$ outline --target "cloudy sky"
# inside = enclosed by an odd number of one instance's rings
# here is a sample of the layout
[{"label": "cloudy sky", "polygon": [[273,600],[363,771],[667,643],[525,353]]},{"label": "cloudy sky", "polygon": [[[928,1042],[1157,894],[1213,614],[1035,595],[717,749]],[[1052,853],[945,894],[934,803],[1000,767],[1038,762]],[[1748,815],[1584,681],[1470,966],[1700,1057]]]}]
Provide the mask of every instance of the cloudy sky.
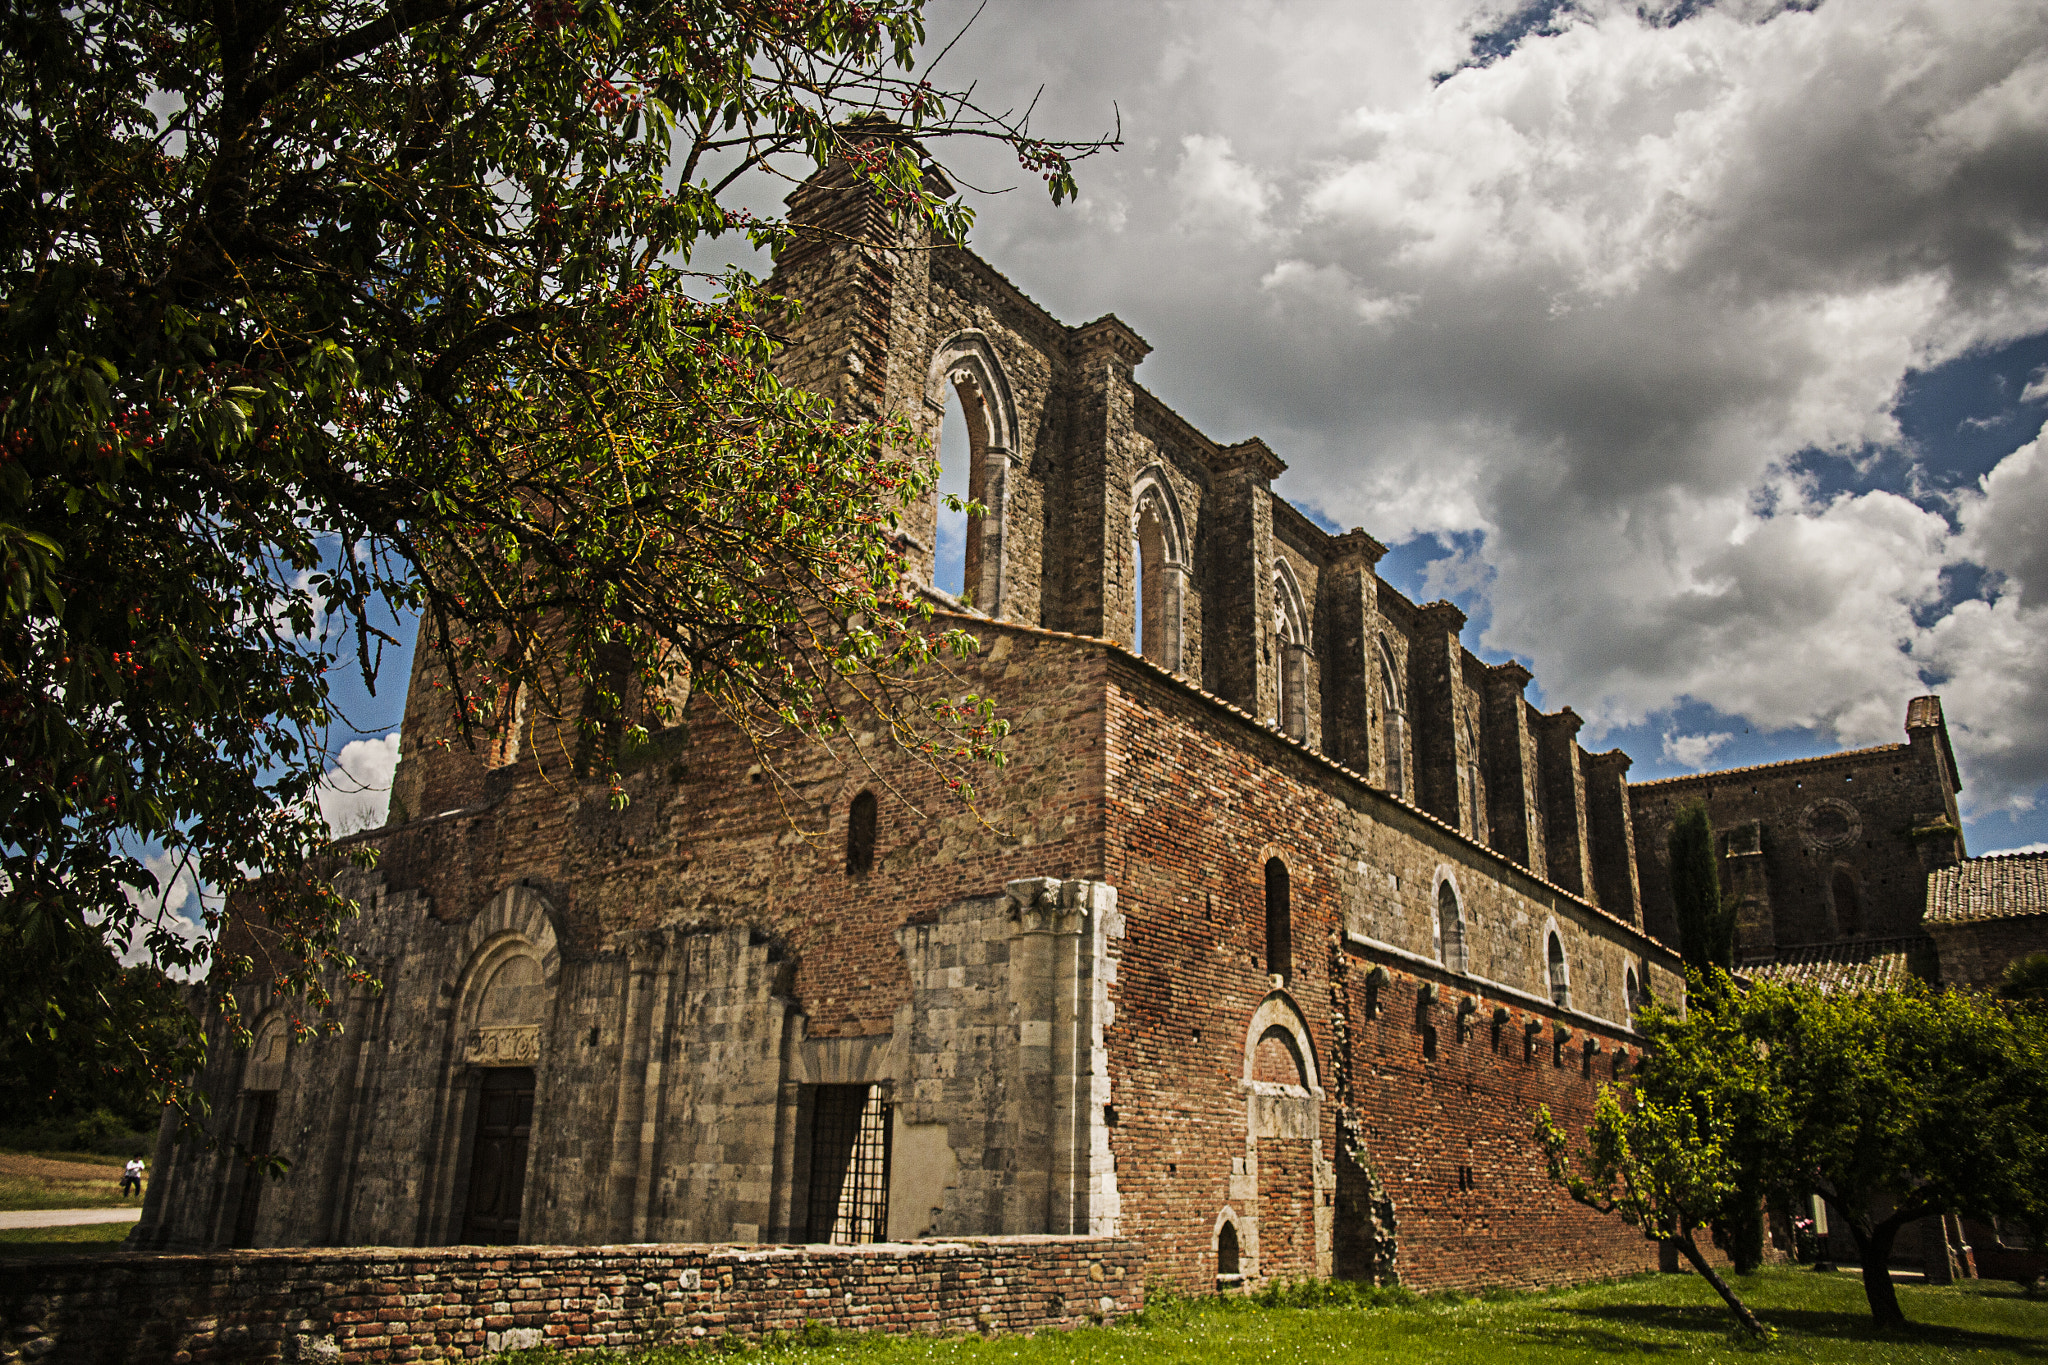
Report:
[{"label": "cloudy sky", "polygon": [[[1626,746],[1640,778],[1898,740],[1908,697],[1939,690],[1964,769],[1973,852],[2048,840],[2048,440],[2048,7],[2018,0],[1828,0],[1814,7],[1687,3],[1646,20],[1632,3],[1506,9],[1466,3],[993,2],[938,71],[1036,106],[1042,133],[1081,136],[1121,123],[1125,148],[1083,164],[1080,204],[1056,210],[1030,189],[979,196],[975,247],[1069,323],[1114,311],[1155,344],[1139,379],[1221,440],[1263,435],[1290,465],[1279,490],[1330,527],[1361,525],[1397,549],[1382,568],[1406,592],[1460,602],[1477,652],[1531,663],[1543,703],[1589,716],[1588,743]],[[965,159],[966,179],[992,189],[1021,182],[1015,167]],[[948,37],[974,6],[944,0],[931,9],[933,36]]]},{"label": "cloudy sky", "polygon": [[[1234,3],[1173,0],[992,0],[936,73],[940,84],[975,79],[984,100],[1037,102],[1041,134],[1085,137],[1121,124],[1125,147],[1081,165],[1081,202],[1055,210],[1013,164],[961,153],[981,253],[1068,323],[1114,311],[1154,343],[1139,379],[1219,440],[1262,435],[1291,466],[1278,488],[1328,527],[1362,526],[1396,549],[1381,568],[1410,596],[1458,601],[1477,653],[1529,662],[1538,700],[1588,716],[1587,743],[1628,748],[1636,779],[1897,740],[1909,696],[1940,691],[1962,765],[1974,853],[2048,840],[2048,110],[2048,7],[2035,0],[1826,0],[1810,8],[1682,0],[1661,16],[1603,2],[1510,9],[1455,0]],[[972,2],[934,0],[935,48],[975,10]],[[354,785],[374,784],[389,746],[356,751]]]}]

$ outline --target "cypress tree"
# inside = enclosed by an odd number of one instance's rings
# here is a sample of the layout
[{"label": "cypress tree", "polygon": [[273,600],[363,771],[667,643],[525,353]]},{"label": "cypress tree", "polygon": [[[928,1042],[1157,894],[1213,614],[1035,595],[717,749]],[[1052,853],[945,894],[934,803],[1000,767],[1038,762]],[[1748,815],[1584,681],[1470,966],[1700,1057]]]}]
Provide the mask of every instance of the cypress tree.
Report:
[{"label": "cypress tree", "polygon": [[1705,803],[1695,802],[1680,808],[1668,838],[1672,891],[1676,909],[1680,953],[1686,965],[1709,977],[1711,969],[1733,970],[1736,907],[1724,901],[1719,882],[1713,830]]}]

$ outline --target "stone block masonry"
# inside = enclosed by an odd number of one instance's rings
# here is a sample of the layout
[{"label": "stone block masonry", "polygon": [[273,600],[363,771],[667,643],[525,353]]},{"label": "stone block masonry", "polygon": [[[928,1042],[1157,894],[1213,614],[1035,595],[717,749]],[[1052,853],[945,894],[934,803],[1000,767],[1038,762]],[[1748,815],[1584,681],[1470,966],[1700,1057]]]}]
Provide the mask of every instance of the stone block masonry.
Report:
[{"label": "stone block masonry", "polygon": [[24,1263],[11,1268],[0,1290],[0,1362],[177,1363],[287,1361],[377,1362],[474,1359],[518,1348],[625,1349],[799,1330],[814,1322],[842,1330],[935,1333],[1028,1331],[1116,1320],[1143,1308],[1143,1255],[1130,1238],[1028,1236],[915,1243],[746,1247],[694,1245],[273,1251]]}]

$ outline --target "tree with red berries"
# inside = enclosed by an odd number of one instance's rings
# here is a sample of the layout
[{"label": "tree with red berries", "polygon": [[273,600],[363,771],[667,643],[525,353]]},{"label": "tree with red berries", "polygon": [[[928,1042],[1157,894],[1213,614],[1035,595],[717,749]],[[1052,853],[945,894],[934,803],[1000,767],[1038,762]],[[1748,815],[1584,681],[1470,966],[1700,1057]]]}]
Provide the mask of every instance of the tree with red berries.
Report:
[{"label": "tree with red berries", "polygon": [[[849,700],[882,714],[894,739],[971,791],[972,771],[999,758],[1002,726],[985,699],[938,701],[945,656],[968,647],[905,590],[893,529],[900,508],[931,493],[935,473],[899,422],[846,422],[772,374],[772,332],[789,308],[741,273],[708,285],[687,267],[693,247],[730,233],[773,247],[792,229],[730,206],[742,177],[846,163],[905,221],[957,240],[970,220],[926,159],[950,137],[1006,143],[1059,201],[1073,194],[1072,159],[1104,145],[1038,141],[1026,121],[918,79],[923,0],[0,0],[0,772],[0,1026],[31,1040],[114,999],[114,946],[141,943],[155,966],[200,976],[234,1024],[232,987],[249,980],[304,997],[316,1025],[350,905],[329,876],[331,837],[312,800],[327,754],[331,669],[351,665],[374,684],[389,620],[417,615],[460,743],[487,742],[517,715],[562,717],[616,801],[618,757],[690,698],[760,738],[835,734]],[[162,909],[171,876],[226,889],[261,885],[264,968],[222,946],[216,921],[187,934]],[[170,1101],[203,1043],[151,1029],[108,1038],[91,1064],[145,1068]]]}]

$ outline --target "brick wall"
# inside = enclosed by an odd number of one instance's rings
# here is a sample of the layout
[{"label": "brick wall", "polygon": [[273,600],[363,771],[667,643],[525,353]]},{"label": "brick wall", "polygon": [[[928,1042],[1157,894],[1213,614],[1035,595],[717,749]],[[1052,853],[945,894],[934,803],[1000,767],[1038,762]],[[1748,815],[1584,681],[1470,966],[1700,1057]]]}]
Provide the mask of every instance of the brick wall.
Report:
[{"label": "brick wall", "polygon": [[[1564,1128],[1584,1130],[1602,1084],[1630,1073],[1641,1047],[1628,1028],[1622,981],[1631,966],[1667,1001],[1683,999],[1672,956],[1630,926],[1539,883],[1427,816],[1388,803],[1287,742],[1121,658],[1112,672],[1106,744],[1111,805],[1104,860],[1127,923],[1109,1038],[1122,1230],[1147,1243],[1149,1273],[1196,1292],[1214,1286],[1219,1224],[1236,1225],[1247,1277],[1356,1274],[1357,1207],[1345,1198],[1354,1138],[1398,1226],[1394,1272],[1416,1288],[1549,1285],[1656,1268],[1656,1249],[1632,1229],[1579,1207],[1549,1181],[1531,1133],[1535,1106],[1546,1103]],[[1248,1021],[1278,995],[1300,1014],[1310,1042],[1313,1138],[1249,1133],[1248,1115],[1262,1095],[1247,1079]],[[1276,855],[1289,867],[1293,963],[1277,990],[1265,952],[1264,862]],[[1443,965],[1433,935],[1440,886],[1448,881],[1464,906],[1469,971]],[[1567,944],[1572,1002],[1560,1009],[1548,997],[1544,949],[1550,928]],[[1320,1246],[1304,1198],[1314,1192],[1333,1224]],[[1334,1182],[1313,1180],[1318,1160],[1334,1170]]]},{"label": "brick wall", "polygon": [[1143,1308],[1143,1257],[1135,1241],[1121,1238],[1017,1237],[927,1243],[742,1248],[722,1246],[286,1251],[18,1263],[0,1285],[0,1362],[51,1360],[132,1364],[274,1360],[364,1362],[478,1357],[516,1347],[621,1348],[802,1329],[808,1322],[857,1331],[923,1332],[1026,1331],[1120,1318]]}]

